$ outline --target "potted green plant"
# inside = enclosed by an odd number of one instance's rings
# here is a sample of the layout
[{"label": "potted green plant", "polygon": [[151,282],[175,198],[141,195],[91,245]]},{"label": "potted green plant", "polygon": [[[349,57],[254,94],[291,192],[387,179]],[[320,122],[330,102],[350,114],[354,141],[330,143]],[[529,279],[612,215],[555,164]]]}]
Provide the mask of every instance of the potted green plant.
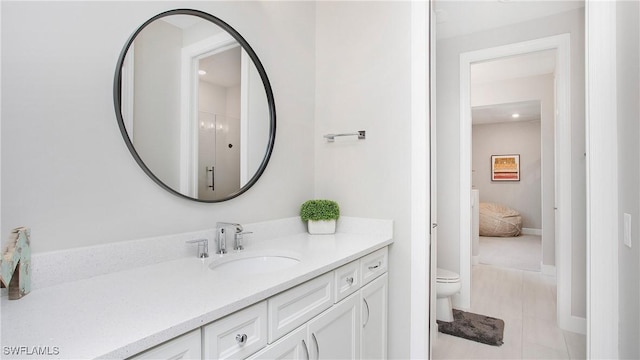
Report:
[{"label": "potted green plant", "polygon": [[308,222],[308,232],[311,234],[331,234],[335,233],[336,225],[336,220],[340,217],[340,212],[338,204],[335,201],[318,199],[316,200],[309,200],[303,203],[300,210],[300,215],[302,220]]}]

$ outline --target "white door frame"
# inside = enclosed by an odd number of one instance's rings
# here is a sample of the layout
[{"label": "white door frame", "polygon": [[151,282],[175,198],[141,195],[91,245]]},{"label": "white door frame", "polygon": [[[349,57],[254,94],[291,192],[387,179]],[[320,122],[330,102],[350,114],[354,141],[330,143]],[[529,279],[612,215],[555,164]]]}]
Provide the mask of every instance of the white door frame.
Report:
[{"label": "white door frame", "polygon": [[581,333],[585,333],[586,325],[585,320],[571,315],[571,242],[572,236],[571,221],[572,217],[571,204],[571,159],[570,68],[570,34],[563,34],[533,40],[464,53],[460,55],[460,273],[462,289],[456,305],[463,308],[470,308],[471,300],[471,156],[471,132],[470,65],[476,62],[546,50],[556,49],[556,76],[557,80],[556,95],[556,116],[555,131],[556,138],[555,147],[557,188],[556,193],[556,232],[557,308],[558,324],[561,328]]},{"label": "white door frame", "polygon": [[411,359],[429,359],[430,344],[429,337],[429,298],[430,294],[429,269],[430,260],[429,215],[430,194],[429,139],[430,129],[429,104],[430,94],[429,89],[429,29],[430,23],[429,12],[430,6],[429,2],[412,1],[411,6],[411,176],[411,242],[410,315],[410,345],[409,354]]},{"label": "white door frame", "polygon": [[618,249],[619,239],[618,208],[617,103],[616,34],[616,2],[595,1],[589,0],[586,4],[585,12],[586,34],[586,142],[587,154],[586,165],[587,189],[587,359],[618,359],[619,286]]}]

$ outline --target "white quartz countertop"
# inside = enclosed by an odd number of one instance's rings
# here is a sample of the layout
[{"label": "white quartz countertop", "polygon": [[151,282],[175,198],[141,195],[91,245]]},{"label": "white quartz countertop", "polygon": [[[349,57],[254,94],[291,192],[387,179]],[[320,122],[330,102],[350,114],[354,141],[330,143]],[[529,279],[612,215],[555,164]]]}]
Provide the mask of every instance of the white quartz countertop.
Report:
[{"label": "white quartz countertop", "polygon": [[[214,254],[215,243],[210,244],[210,258],[202,260],[195,256],[172,260],[36,289],[22,299],[12,301],[2,298],[2,344],[3,358],[13,358],[8,351],[20,347],[29,348],[29,357],[23,350],[17,358],[59,358],[63,359],[126,358],[234,312],[304,282],[392,243],[390,232],[375,234],[339,233],[332,235],[310,235],[302,233],[248,243],[245,252],[282,249],[297,254],[301,262],[285,270],[248,275],[223,273],[209,269],[208,264],[221,256]],[[229,254],[223,256],[234,256],[232,249]],[[35,350],[45,354],[36,355]]]}]

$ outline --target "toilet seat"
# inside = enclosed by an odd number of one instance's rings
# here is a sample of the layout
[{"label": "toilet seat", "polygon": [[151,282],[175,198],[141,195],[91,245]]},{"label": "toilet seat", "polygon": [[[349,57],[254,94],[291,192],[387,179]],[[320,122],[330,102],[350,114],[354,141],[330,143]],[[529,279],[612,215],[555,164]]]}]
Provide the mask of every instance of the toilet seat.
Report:
[{"label": "toilet seat", "polygon": [[460,281],[460,277],[457,273],[445,269],[437,268],[436,273],[436,281],[440,283],[453,283],[458,282]]}]

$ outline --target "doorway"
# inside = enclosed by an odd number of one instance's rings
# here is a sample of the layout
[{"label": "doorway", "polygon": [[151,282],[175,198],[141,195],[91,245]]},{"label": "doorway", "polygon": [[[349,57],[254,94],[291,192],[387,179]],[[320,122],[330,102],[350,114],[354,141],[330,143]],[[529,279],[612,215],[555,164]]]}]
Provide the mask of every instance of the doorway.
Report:
[{"label": "doorway", "polygon": [[[470,81],[472,125],[472,198],[474,215],[479,212],[483,220],[479,239],[477,235],[479,225],[474,220],[472,252],[474,265],[478,263],[510,266],[531,271],[544,270],[546,274],[555,276],[554,198],[555,194],[554,167],[554,139],[556,50],[552,49],[479,62],[471,65]],[[513,177],[497,177],[499,169],[495,167],[493,159],[518,159]],[[500,222],[488,221],[504,211],[514,214],[514,231],[500,232],[494,227]],[[481,205],[474,202],[475,197],[479,197]],[[511,239],[505,236],[518,236]]]},{"label": "doorway", "polygon": [[471,64],[502,58],[535,52],[555,49],[556,53],[555,91],[556,109],[555,128],[554,132],[556,153],[555,160],[555,198],[554,203],[555,237],[556,241],[555,254],[557,285],[557,309],[559,326],[564,329],[583,333],[586,325],[571,315],[571,243],[572,235],[571,221],[572,217],[571,200],[571,161],[570,70],[570,34],[564,34],[465,53],[460,54],[460,212],[460,273],[462,288],[456,305],[462,308],[469,308],[471,303],[471,212],[467,204],[471,204],[471,93],[470,68]]},{"label": "doorway", "polygon": [[[494,98],[475,104],[472,109],[472,206],[473,210],[472,247],[472,263],[540,272],[543,264],[543,247],[552,247],[546,251],[552,254],[554,249],[552,224],[546,224],[546,231],[552,235],[543,242],[542,188],[551,188],[549,194],[553,202],[553,95],[553,67],[551,73],[500,80],[490,79],[472,86],[479,91],[489,93],[488,89],[496,90],[491,94],[502,95],[498,100]],[[542,90],[545,97],[546,116],[542,119],[540,94],[517,94],[513,88],[524,90]],[[515,95],[514,100],[526,100],[506,103],[503,95]],[[498,216],[506,213],[513,214],[507,218],[514,221],[500,221]],[[543,121],[546,129],[550,130],[551,136],[541,136]],[[543,148],[545,144],[544,153],[551,153],[550,162],[543,161]],[[553,217],[552,205],[547,212]],[[501,166],[506,160],[512,160],[505,166]],[[555,268],[552,259],[549,265]],[[543,145],[543,139],[549,140]],[[510,170],[513,164],[515,171]]]}]

